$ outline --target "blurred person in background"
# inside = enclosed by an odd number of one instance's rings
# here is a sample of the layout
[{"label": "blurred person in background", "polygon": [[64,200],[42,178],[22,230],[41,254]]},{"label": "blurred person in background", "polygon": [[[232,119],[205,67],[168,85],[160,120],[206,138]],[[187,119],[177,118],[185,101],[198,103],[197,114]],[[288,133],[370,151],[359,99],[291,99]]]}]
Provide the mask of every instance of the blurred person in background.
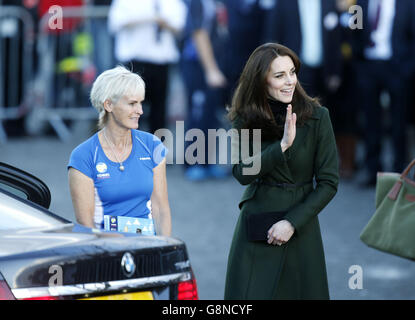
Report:
[{"label": "blurred person in background", "polygon": [[[44,15],[48,15],[55,12],[53,11],[49,13],[49,9],[53,6],[58,6],[62,8],[69,7],[80,7],[85,4],[83,0],[39,0],[38,11],[39,19],[41,19]],[[73,31],[78,25],[82,20],[79,18],[63,18],[62,23],[62,28],[58,28],[52,29],[50,28],[49,23],[46,23],[47,31],[50,33],[56,34],[69,33]],[[51,22],[56,22],[55,20]]]},{"label": "blurred person in background", "polygon": [[302,68],[300,76],[303,86],[308,93],[312,96],[318,96],[324,105],[334,106],[333,95],[338,89],[341,83],[341,38],[338,14],[335,1],[331,0],[278,0],[270,15],[271,21],[268,25],[265,37],[267,41],[273,41],[279,43],[288,47],[298,54],[302,62]]},{"label": "blurred person in background", "polygon": [[[257,155],[248,155],[254,158],[259,157],[261,164],[258,174],[245,174],[244,169],[251,167],[251,163],[241,157],[241,142],[239,146],[239,163],[233,166],[233,176],[243,185],[248,185],[238,205],[241,210],[234,234],[229,254],[225,290],[225,299],[235,300],[246,299],[329,299],[329,294],[324,253],[319,223],[317,215],[327,205],[337,192],[338,180],[338,164],[336,144],[328,109],[320,106],[318,100],[307,95],[297,78],[300,68],[300,60],[294,52],[285,46],[273,43],[267,43],[257,48],[248,59],[233,98],[229,116],[236,130],[261,128],[261,152]],[[264,226],[269,229],[263,233],[264,240],[252,239],[248,233],[249,225],[257,213],[286,212],[282,220]],[[250,138],[250,150],[253,143]],[[317,185],[313,187],[313,178]],[[249,143],[241,138],[242,143]]]},{"label": "blurred person in background", "polygon": [[227,9],[229,20],[228,26],[229,32],[229,38],[228,45],[229,55],[232,57],[225,68],[230,88],[233,90],[236,88],[238,80],[245,64],[254,49],[263,43],[264,32],[267,27],[267,17],[275,5],[277,0],[225,0],[225,4]]},{"label": "blurred person in background", "polygon": [[[108,27],[108,21],[107,17],[103,18],[93,18],[91,21],[91,29],[94,43],[93,48],[94,55],[93,53],[94,62],[96,70],[96,74],[98,75],[110,68],[114,67],[115,62],[113,46],[113,39],[109,32]],[[112,0],[89,0],[89,3],[94,6],[105,6],[110,7]]]},{"label": "blurred person in background", "polygon": [[415,71],[415,19],[415,2],[411,0],[358,0],[357,4],[363,8],[363,28],[353,30],[353,52],[356,57],[358,74],[356,81],[359,95],[357,102],[365,116],[364,134],[366,153],[367,176],[362,182],[362,186],[374,187],[376,183],[376,173],[383,170],[381,156],[383,137],[385,132],[383,120],[383,112],[380,102],[380,94],[386,91],[389,95],[389,109],[390,129],[394,159],[392,170],[396,172],[402,172],[408,162],[407,137],[407,107],[409,82]]},{"label": "blurred person in background", "polygon": [[[181,60],[181,68],[186,89],[188,106],[185,129],[197,128],[203,131],[205,138],[207,138],[209,129],[217,129],[219,125],[218,115],[225,110],[225,105],[229,95],[228,82],[224,70],[229,58],[229,34],[226,8],[222,2],[213,0],[187,0],[188,13]],[[211,158],[216,154],[209,154],[207,150],[211,150],[206,139],[204,151],[197,148],[196,152],[203,151],[204,155],[196,155],[203,160],[194,163],[185,163],[185,177],[191,181],[201,181],[210,177],[223,178],[228,176],[228,170],[223,166],[216,164],[216,159]],[[187,145],[193,144],[191,140]]]},{"label": "blurred person in background", "polygon": [[146,103],[150,103],[149,118],[149,126],[152,133],[159,129],[167,127],[167,119],[166,100],[168,89],[169,66],[179,61],[180,54],[177,45],[177,37],[185,25],[186,7],[182,0],[142,0],[138,1],[124,0],[113,0],[110,8],[108,20],[110,32],[115,35],[115,56],[118,61],[140,73],[147,84]]},{"label": "blurred person in background", "polygon": [[85,226],[100,229],[104,228],[104,215],[149,219],[150,224],[154,225],[156,234],[167,236],[171,235],[171,218],[167,192],[166,169],[166,150],[159,138],[149,133],[138,130],[140,118],[143,114],[142,104],[145,97],[145,85],[143,79],[137,74],[131,72],[123,67],[119,66],[104,72],[98,76],[93,85],[90,96],[92,104],[99,113],[98,125],[100,130],[72,151],[68,166],[68,173],[70,190],[77,222]]},{"label": "blurred person in background", "polygon": [[358,72],[355,68],[354,57],[352,49],[352,43],[353,31],[349,26],[351,15],[348,11],[350,7],[356,3],[356,0],[336,0],[336,4],[339,12],[339,23],[341,28],[342,80],[339,89],[334,95],[334,99],[336,102],[336,107],[332,109],[332,116],[340,160],[340,166],[339,170],[341,178],[350,179],[353,177],[356,170],[356,147],[361,128],[358,116],[360,110],[354,100],[358,89],[356,85],[356,80]]},{"label": "blurred person in background", "polygon": [[[41,22],[40,39],[46,42],[39,42],[39,49],[42,54],[39,58],[39,64],[38,77],[42,79],[39,84],[45,93],[45,100],[43,103],[49,108],[62,108],[70,106],[84,106],[88,104],[88,92],[95,76],[92,60],[89,53],[92,53],[92,41],[88,34],[84,32],[84,28],[86,20],[81,16],[81,9],[85,4],[83,0],[40,0],[38,10]],[[64,18],[60,20],[57,9],[60,8],[64,12],[67,7],[78,9],[79,13],[78,16],[68,17],[63,13]],[[70,125],[71,121],[66,119],[66,124]],[[46,44],[47,49],[43,47]]]}]

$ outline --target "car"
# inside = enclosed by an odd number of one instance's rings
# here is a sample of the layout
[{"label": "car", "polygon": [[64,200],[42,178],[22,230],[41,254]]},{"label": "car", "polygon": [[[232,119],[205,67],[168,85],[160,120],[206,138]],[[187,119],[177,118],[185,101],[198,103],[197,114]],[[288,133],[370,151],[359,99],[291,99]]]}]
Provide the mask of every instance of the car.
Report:
[{"label": "car", "polygon": [[72,299],[109,300],[198,300],[196,280],[189,259],[185,243],[181,240],[170,237],[153,236],[92,229],[67,220],[48,210],[51,200],[50,190],[40,179],[11,165],[0,162],[0,300],[61,300]]}]

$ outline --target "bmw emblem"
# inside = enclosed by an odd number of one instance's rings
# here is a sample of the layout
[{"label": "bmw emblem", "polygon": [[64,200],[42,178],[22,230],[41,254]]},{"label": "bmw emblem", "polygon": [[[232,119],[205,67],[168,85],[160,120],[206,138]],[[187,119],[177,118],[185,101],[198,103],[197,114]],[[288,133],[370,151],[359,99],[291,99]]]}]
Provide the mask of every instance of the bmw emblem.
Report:
[{"label": "bmw emblem", "polygon": [[136,269],[136,265],[134,261],[134,259],[131,253],[127,252],[122,256],[121,263],[122,270],[125,276],[129,278],[133,275],[134,275]]}]

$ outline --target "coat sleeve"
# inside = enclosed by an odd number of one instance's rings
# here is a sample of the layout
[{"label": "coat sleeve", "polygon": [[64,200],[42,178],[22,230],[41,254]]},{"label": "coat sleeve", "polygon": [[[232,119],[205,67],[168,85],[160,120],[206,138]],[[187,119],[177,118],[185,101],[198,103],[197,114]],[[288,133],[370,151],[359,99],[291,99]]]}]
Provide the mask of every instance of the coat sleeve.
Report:
[{"label": "coat sleeve", "polygon": [[336,194],[339,180],[338,167],[338,159],[335,139],[328,111],[326,108],[323,108],[323,114],[321,118],[318,130],[318,139],[315,153],[314,168],[314,174],[317,185],[315,189],[308,195],[304,201],[290,209],[285,218],[293,225],[297,232],[301,232],[301,228],[324,208]]},{"label": "coat sleeve", "polygon": [[[282,164],[289,160],[290,154],[289,149],[284,152],[281,150],[280,140],[277,140],[270,144],[263,147],[261,145],[261,138],[252,140],[254,141],[249,141],[246,136],[242,134],[241,129],[236,129],[234,126],[232,138],[232,161],[233,165],[232,172],[234,177],[243,185],[248,185],[257,179],[262,177],[273,170],[274,167]],[[253,156],[247,156],[249,149],[253,150]],[[256,148],[258,151],[255,153]]]}]

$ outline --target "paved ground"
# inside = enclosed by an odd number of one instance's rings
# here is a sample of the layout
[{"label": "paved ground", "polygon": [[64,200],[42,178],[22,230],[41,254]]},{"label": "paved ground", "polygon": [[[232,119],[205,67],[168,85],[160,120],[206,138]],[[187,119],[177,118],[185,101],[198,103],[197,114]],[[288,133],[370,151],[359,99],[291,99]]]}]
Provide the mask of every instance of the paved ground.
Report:
[{"label": "paved ground", "polygon": [[[357,188],[356,182],[341,182],[338,193],[332,203],[319,215],[325,249],[330,289],[332,299],[415,299],[415,266],[414,262],[382,253],[367,247],[359,240],[359,234],[374,212],[374,189],[364,190]],[[184,240],[187,246],[197,279],[201,299],[222,299],[223,295],[227,256],[235,223],[238,215],[237,204],[244,188],[232,178],[219,181],[209,181],[201,183],[193,183],[186,181],[183,177],[182,167],[178,165],[169,165],[167,171],[169,196],[172,212],[174,236]],[[51,210],[71,220],[74,219],[67,181],[66,164],[72,149],[86,137],[81,129],[71,142],[63,143],[54,137],[12,139],[5,145],[0,145],[0,161],[12,164],[32,173],[42,179],[50,187],[52,195]],[[356,271],[350,268],[357,265],[363,272],[362,289],[350,290],[349,281]]]}]

